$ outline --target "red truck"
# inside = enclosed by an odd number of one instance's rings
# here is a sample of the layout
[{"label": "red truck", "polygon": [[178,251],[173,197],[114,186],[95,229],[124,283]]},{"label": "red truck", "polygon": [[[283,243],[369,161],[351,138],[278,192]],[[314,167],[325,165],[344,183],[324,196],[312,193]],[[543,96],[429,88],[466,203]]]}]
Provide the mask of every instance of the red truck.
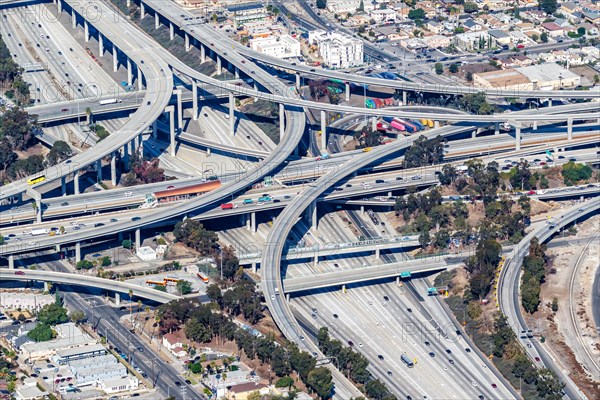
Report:
[{"label": "red truck", "polygon": [[225,203],[220,205],[221,209],[225,210],[228,209],[232,209],[237,208],[237,205],[236,205],[232,203]]}]

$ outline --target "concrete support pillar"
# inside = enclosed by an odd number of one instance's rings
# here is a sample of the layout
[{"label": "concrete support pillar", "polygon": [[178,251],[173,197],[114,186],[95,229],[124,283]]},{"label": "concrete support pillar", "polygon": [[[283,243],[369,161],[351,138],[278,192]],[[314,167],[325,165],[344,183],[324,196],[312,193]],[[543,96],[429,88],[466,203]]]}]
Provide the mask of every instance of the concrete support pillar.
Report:
[{"label": "concrete support pillar", "polygon": [[549,99],[548,102],[548,107],[552,107],[553,104],[552,99]]},{"label": "concrete support pillar", "polygon": [[175,138],[175,122],[174,107],[172,106],[167,106],[165,111],[168,113],[170,134],[170,152],[171,156],[175,157],[175,145],[176,147]]},{"label": "concrete support pillar", "polygon": [[280,141],[284,139],[283,138],[285,131],[285,105],[281,102],[279,105],[279,114],[280,134]]},{"label": "concrete support pillar", "polygon": [[[256,83],[254,81],[253,86],[254,91],[258,91],[258,87]],[[254,97],[254,102],[257,102],[258,101],[258,97]]]},{"label": "concrete support pillar", "polygon": [[257,230],[256,221],[256,214],[257,213],[253,212],[251,214],[251,220],[250,225],[251,233],[255,234]]},{"label": "concrete support pillar", "polygon": [[140,2],[140,17],[141,19],[145,18],[145,4],[142,2]]},{"label": "concrete support pillar", "polygon": [[240,68],[236,67],[234,69],[234,75],[235,79],[239,79],[240,77],[239,69]]},{"label": "concrete support pillar", "polygon": [[374,133],[377,129],[377,116],[376,118],[375,116],[371,118],[372,126],[372,131],[374,131]]},{"label": "concrete support pillar", "polygon": [[351,92],[350,91],[350,85],[347,81],[345,84],[345,98],[347,102],[350,101]]},{"label": "concrete support pillar", "polygon": [[435,122],[434,120],[434,128],[438,128],[440,127],[439,123],[440,122],[436,120]]},{"label": "concrete support pillar", "polygon": [[64,176],[62,177],[61,178],[61,192],[62,196],[66,196],[67,195],[66,184],[66,177]]},{"label": "concrete support pillar", "polygon": [[344,285],[342,285],[342,292],[345,293],[346,291],[346,286]]},{"label": "concrete support pillar", "polygon": [[398,275],[396,278],[396,285],[400,286],[400,278]]},{"label": "concrete support pillar", "polygon": [[255,275],[257,272],[257,264],[255,263],[252,263],[251,265],[252,271]]},{"label": "concrete support pillar", "polygon": [[200,59],[201,63],[204,63],[206,60],[206,50],[204,45],[200,44]]},{"label": "concrete support pillar", "polygon": [[538,128],[538,123],[537,121],[533,121],[533,125],[532,128],[533,130],[537,130]]},{"label": "concrete support pillar", "polygon": [[317,255],[315,255],[313,259],[313,267],[316,267],[318,265],[319,261],[319,256]]},{"label": "concrete support pillar", "polygon": [[59,16],[62,12],[62,4],[60,0],[58,0],[57,3],[57,8]]},{"label": "concrete support pillar", "polygon": [[113,43],[113,72],[117,72],[118,68],[118,52],[116,47]]},{"label": "concrete support pillar", "polygon": [[221,57],[217,55],[216,58],[216,67],[217,73],[219,76],[222,72],[222,62]]},{"label": "concrete support pillar", "polygon": [[246,213],[245,225],[247,230],[250,230],[251,228],[251,217],[250,219]]},{"label": "concrete support pillar", "polygon": [[571,117],[570,116],[567,120],[567,132],[568,142],[572,142],[573,138],[573,118]]},{"label": "concrete support pillar", "polygon": [[183,128],[183,116],[182,95],[182,90],[180,89],[175,90],[175,91],[177,102],[177,130],[182,130]]},{"label": "concrete support pillar", "polygon": [[120,293],[116,292],[115,293],[115,305],[120,306],[121,302]]},{"label": "concrete support pillar", "polygon": [[500,131],[500,124],[499,122],[495,122],[494,127],[494,133],[495,135],[499,135]]},{"label": "concrete support pillar", "polygon": [[140,92],[143,88],[143,81],[142,72],[139,66],[137,68],[137,76],[138,90],[140,90]]},{"label": "concrete support pillar", "polygon": [[407,103],[407,93],[408,92],[404,91],[402,93],[402,101],[403,103],[401,104],[406,105]]},{"label": "concrete support pillar", "polygon": [[290,300],[290,293],[286,293],[286,301],[289,302]]},{"label": "concrete support pillar", "polygon": [[50,286],[48,282],[43,282],[43,291],[47,293],[49,292],[50,288]]},{"label": "concrete support pillar", "polygon": [[375,252],[375,258],[377,261],[380,257],[380,249],[376,249]]},{"label": "concrete support pillar", "polygon": [[98,182],[102,181],[102,165],[101,160],[97,160],[96,164],[97,170],[97,180]]},{"label": "concrete support pillar", "polygon": [[323,149],[326,149],[327,141],[327,113],[325,110],[321,110],[320,114],[321,130],[321,145]]},{"label": "concrete support pillar", "polygon": [[136,252],[141,246],[141,231],[139,228],[135,230],[135,244]]},{"label": "concrete support pillar", "polygon": [[76,195],[80,194],[79,181],[79,172],[77,171],[76,170],[73,174],[74,192],[75,196]]},{"label": "concrete support pillar", "polygon": [[197,120],[198,118],[198,88],[197,83],[194,79],[192,82],[192,91],[193,111],[193,120]]},{"label": "concrete support pillar", "polygon": [[299,90],[301,86],[301,75],[298,73],[297,72],[295,78],[295,83],[296,89],[298,89]]},{"label": "concrete support pillar", "polygon": [[89,32],[89,25],[87,21],[85,19],[84,22],[84,36],[85,42],[89,42],[90,37]]},{"label": "concrete support pillar", "polygon": [[104,52],[104,46],[103,39],[104,41],[102,34],[98,33],[98,37],[99,51],[99,55],[100,57],[103,56]]},{"label": "concrete support pillar", "polygon": [[156,30],[159,29],[160,25],[160,19],[159,14],[155,12],[155,28]]},{"label": "concrete support pillar", "polygon": [[211,148],[209,147],[207,147],[206,152],[206,156],[209,157],[211,156]]},{"label": "concrete support pillar", "polygon": [[311,228],[313,231],[317,229],[318,218],[317,217],[317,204],[315,200],[311,205],[310,211],[311,213]]},{"label": "concrete support pillar", "polygon": [[116,163],[116,153],[113,153],[111,159],[111,166],[110,164],[111,170],[111,182],[113,186],[116,186],[117,182]]},{"label": "concrete support pillar", "polygon": [[518,120],[515,124],[515,142],[516,144],[515,148],[517,151],[520,150],[521,146],[521,124]]},{"label": "concrete support pillar", "polygon": [[361,205],[360,208],[361,215],[364,215],[365,211],[364,205]]},{"label": "concrete support pillar", "polygon": [[8,268],[10,269],[14,269],[14,254],[13,256],[12,254],[8,256]]},{"label": "concrete support pillar", "polygon": [[80,242],[76,242],[75,247],[75,261],[76,263],[80,261],[81,261],[81,244]]},{"label": "concrete support pillar", "polygon": [[234,95],[233,93],[229,93],[229,134],[234,137],[235,131],[235,100]]},{"label": "concrete support pillar", "polygon": [[132,85],[133,81],[132,67],[132,63],[130,59],[128,57],[127,60],[127,79],[128,85]]},{"label": "concrete support pillar", "polygon": [[186,33],[184,33],[185,47],[185,51],[188,52],[190,51],[190,38],[188,34]]},{"label": "concrete support pillar", "polygon": [[72,10],[71,19],[72,24],[72,28],[75,29],[76,27],[76,14],[74,10]]},{"label": "concrete support pillar", "polygon": [[171,22],[170,21],[169,25],[170,41],[174,40],[175,33],[174,30],[175,28],[173,23]]},{"label": "concrete support pillar", "polygon": [[129,167],[129,150],[128,148],[129,146],[127,142],[123,147],[123,160],[124,170],[127,171],[128,171]]}]

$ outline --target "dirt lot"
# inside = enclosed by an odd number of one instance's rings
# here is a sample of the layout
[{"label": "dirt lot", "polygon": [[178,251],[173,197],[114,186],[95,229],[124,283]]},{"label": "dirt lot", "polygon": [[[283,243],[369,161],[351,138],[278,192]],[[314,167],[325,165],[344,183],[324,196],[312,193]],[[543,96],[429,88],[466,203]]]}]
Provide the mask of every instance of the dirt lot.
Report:
[{"label": "dirt lot", "polygon": [[[547,274],[547,282],[542,285],[540,310],[531,316],[524,313],[528,322],[539,330],[539,334],[546,337],[546,349],[550,351],[578,386],[592,399],[600,393],[600,372],[590,361],[583,348],[589,349],[595,361],[600,358],[600,347],[592,316],[590,297],[591,288],[599,257],[599,246],[593,238],[600,228],[600,217],[595,217],[577,225],[578,233],[562,245],[548,249],[546,254],[551,257],[551,267],[557,272]],[[573,291],[574,308],[578,325],[583,337],[583,344],[578,341],[577,329],[571,322],[569,294],[571,277],[578,260],[590,239],[593,240],[587,251],[581,258],[574,282]],[[554,297],[558,298],[559,308],[556,313],[552,312],[550,305]]]}]

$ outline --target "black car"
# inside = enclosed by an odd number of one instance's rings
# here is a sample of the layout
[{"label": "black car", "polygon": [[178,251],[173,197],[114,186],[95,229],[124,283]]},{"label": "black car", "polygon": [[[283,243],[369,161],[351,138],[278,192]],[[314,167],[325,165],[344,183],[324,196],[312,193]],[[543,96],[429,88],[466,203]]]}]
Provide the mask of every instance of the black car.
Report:
[{"label": "black car", "polygon": [[334,313],[333,316],[335,318],[339,318],[339,316],[338,315]]},{"label": "black car", "polygon": [[385,301],[389,301],[389,297],[387,296],[383,296],[383,298]]},{"label": "black car", "polygon": [[103,223],[96,223],[95,222],[94,227],[100,227],[106,225]]},{"label": "black car", "polygon": [[181,386],[182,385],[181,382],[177,381],[175,381],[175,385],[177,386]]},{"label": "black car", "polygon": [[435,353],[434,352],[430,352],[429,355],[431,357],[435,357]]},{"label": "black car", "polygon": [[137,221],[141,220],[141,217],[134,217],[133,216],[132,221]]},{"label": "black car", "polygon": [[61,206],[68,206],[69,203],[68,202],[65,202],[61,203]]},{"label": "black car", "polygon": [[450,354],[452,353],[450,349],[446,349],[446,351],[449,355]]},{"label": "black car", "polygon": [[382,355],[378,355],[379,360],[384,360],[384,356]]},{"label": "black car", "polygon": [[191,386],[192,382],[189,380],[184,381],[187,383],[185,384],[190,384]]}]

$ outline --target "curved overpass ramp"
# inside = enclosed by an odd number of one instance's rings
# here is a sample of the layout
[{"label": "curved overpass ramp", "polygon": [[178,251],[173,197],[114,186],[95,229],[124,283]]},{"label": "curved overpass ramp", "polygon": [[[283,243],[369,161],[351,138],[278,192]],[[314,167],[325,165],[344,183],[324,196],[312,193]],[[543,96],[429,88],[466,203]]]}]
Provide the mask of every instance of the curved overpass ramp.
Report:
[{"label": "curved overpass ramp", "polygon": [[[519,292],[522,260],[528,254],[531,241],[536,236],[541,244],[548,240],[566,226],[579,219],[584,218],[598,212],[600,208],[600,196],[592,199],[569,208],[558,218],[554,218],[529,233],[515,248],[512,252],[508,254],[498,282],[498,300],[501,311],[507,318],[509,324],[515,332],[518,339],[521,331],[529,329],[521,312]],[[528,355],[533,359],[538,356],[546,367],[554,371],[566,385],[565,392],[570,399],[580,399],[585,397],[571,380],[556,364],[540,343],[532,339],[526,339],[533,347],[527,347],[524,340],[519,339],[521,344]]]},{"label": "curved overpass ramp", "polygon": [[82,286],[95,288],[127,294],[131,290],[135,296],[161,303],[167,303],[181,297],[157,290],[152,287],[144,287],[134,284],[106,279],[97,277],[79,275],[70,273],[56,272],[51,271],[0,269],[0,281],[16,280],[17,281],[30,281],[51,282],[78,286]]}]

